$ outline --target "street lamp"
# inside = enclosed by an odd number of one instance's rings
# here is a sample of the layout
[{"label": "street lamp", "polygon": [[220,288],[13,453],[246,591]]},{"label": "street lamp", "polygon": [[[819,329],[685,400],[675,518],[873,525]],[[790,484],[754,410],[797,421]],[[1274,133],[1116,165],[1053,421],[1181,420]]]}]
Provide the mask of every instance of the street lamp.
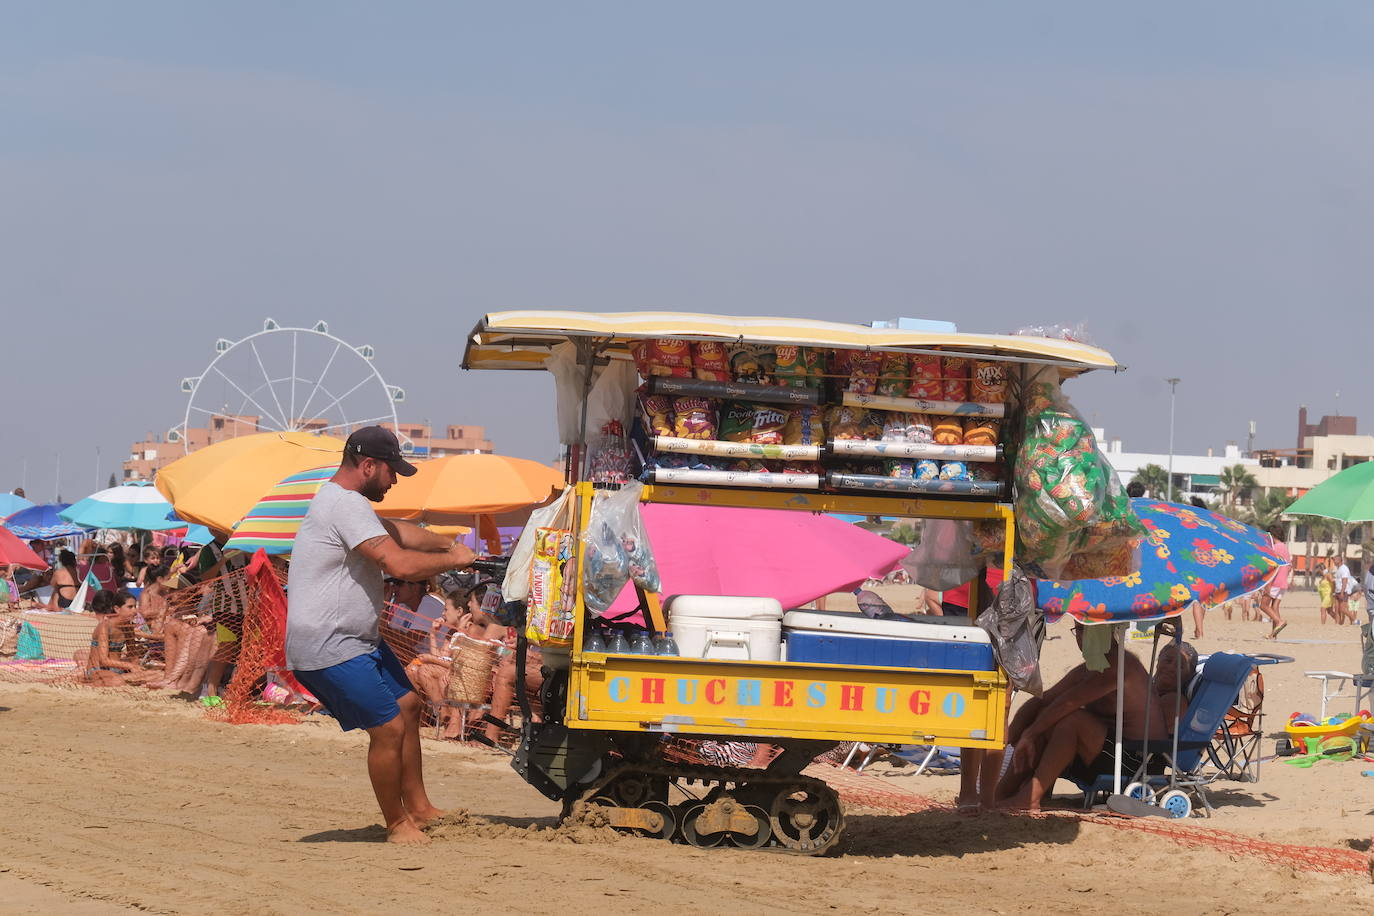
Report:
[{"label": "street lamp", "polygon": [[1179,378],[1166,378],[1165,381],[1170,385],[1171,395],[1170,422],[1168,469],[1168,501],[1174,501],[1173,491],[1174,487],[1173,472],[1175,407],[1176,397],[1175,391],[1177,384],[1182,380]]}]

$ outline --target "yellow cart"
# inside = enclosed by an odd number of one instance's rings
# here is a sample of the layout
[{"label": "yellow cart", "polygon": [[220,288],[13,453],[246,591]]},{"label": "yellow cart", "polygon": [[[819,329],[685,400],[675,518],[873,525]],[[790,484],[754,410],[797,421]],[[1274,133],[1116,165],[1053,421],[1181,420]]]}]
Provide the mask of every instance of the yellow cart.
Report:
[{"label": "yellow cart", "polygon": [[[583,651],[588,614],[578,587],[571,648],[565,654],[546,648],[542,722],[534,723],[527,712],[513,766],[529,783],[564,805],[566,814],[595,804],[615,827],[701,846],[731,845],[817,855],[833,849],[844,831],[843,813],[837,794],[820,780],[800,774],[816,755],[842,742],[943,744],[997,750],[1004,746],[1007,682],[1002,671],[921,669],[779,661],[735,661]],[[592,389],[594,368],[627,358],[638,341],[661,338],[888,352],[958,354],[1020,367],[1048,363],[1067,376],[1096,368],[1116,368],[1108,353],[1066,340],[872,328],[826,322],[650,313],[509,312],[489,315],[472,331],[464,368],[542,369],[554,346],[571,344],[585,373],[584,395]],[[1016,524],[1006,486],[997,498],[839,491],[828,480],[806,490],[661,482],[645,486],[642,499],[649,502],[921,519],[960,519],[996,524],[1004,532],[1004,572],[1009,574]],[[663,753],[667,736],[758,742],[782,748],[766,769],[682,764]],[[583,455],[573,446],[568,460],[569,481],[576,485],[576,533],[580,534],[590,513],[594,485],[582,479]],[[658,595],[640,593],[646,622],[666,630]],[[580,442],[586,442],[586,400],[582,398]],[[577,555],[577,583],[582,582],[582,557]],[[1004,440],[1014,423],[1008,412]],[[523,665],[523,641],[516,662]]]}]

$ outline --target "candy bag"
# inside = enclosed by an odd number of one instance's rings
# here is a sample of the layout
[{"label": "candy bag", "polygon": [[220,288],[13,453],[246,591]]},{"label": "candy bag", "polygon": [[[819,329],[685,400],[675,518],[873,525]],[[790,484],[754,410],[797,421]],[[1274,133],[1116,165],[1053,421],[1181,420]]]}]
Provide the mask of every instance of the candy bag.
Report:
[{"label": "candy bag", "polygon": [[912,377],[908,390],[909,397],[927,400],[939,400],[943,398],[943,387],[941,379],[941,362],[938,356],[918,354],[912,356],[910,370]]},{"label": "candy bag", "polygon": [[639,501],[643,486],[637,482],[614,491],[600,490],[595,492],[588,524],[582,536],[583,558],[583,598],[588,609],[600,615],[609,608],[629,580],[647,591],[658,591],[661,587],[658,571],[639,513]]},{"label": "candy bag", "polygon": [[571,645],[575,601],[569,601],[568,580],[575,579],[574,568],[569,567],[573,556],[572,505],[571,500],[563,499],[558,504],[558,510],[548,523],[535,529],[533,538],[528,590],[526,636],[535,645],[564,647]]},{"label": "candy bag", "polygon": [[717,421],[715,408],[709,399],[687,396],[674,399],[674,435],[680,438],[703,440],[712,440],[716,438]]},{"label": "candy bag", "polygon": [[942,387],[943,399],[947,401],[966,402],[969,398],[969,386],[970,362],[968,358],[956,356],[946,356],[941,361]]},{"label": "candy bag", "polygon": [[692,344],[694,375],[698,380],[725,382],[731,380],[724,347],[720,342],[701,341]]}]

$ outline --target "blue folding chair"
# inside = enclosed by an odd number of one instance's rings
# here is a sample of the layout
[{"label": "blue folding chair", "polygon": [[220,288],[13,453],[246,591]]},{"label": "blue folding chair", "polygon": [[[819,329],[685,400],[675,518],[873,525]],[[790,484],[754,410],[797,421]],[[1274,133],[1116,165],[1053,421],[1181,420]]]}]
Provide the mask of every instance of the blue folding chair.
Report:
[{"label": "blue folding chair", "polygon": [[[1221,652],[1213,654],[1203,663],[1190,701],[1178,725],[1177,742],[1172,738],[1143,742],[1145,764],[1132,776],[1124,794],[1158,806],[1173,818],[1187,817],[1193,810],[1194,796],[1209,817],[1213,811],[1204,787],[1228,774],[1228,768],[1216,758],[1213,742],[1253,668],[1273,661],[1241,654]],[[1084,809],[1091,808],[1101,795],[1111,792],[1114,786],[1113,773],[1099,775],[1084,788]]]}]

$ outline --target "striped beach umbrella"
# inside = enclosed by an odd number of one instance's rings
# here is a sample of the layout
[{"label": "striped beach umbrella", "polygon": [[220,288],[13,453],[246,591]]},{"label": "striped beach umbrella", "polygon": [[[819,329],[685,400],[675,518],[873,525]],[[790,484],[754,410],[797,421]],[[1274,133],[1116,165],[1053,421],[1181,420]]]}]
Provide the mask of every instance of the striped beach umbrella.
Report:
[{"label": "striped beach umbrella", "polygon": [[59,517],[60,513],[68,508],[70,504],[56,503],[33,506],[21,510],[4,521],[4,527],[19,538],[26,540],[48,540],[85,534],[88,529]]},{"label": "striped beach umbrella", "polygon": [[270,555],[289,554],[296,534],[314,495],[338,470],[337,464],[288,475],[274,486],[250,510],[235,527],[232,535],[224,548],[252,553],[261,548]]},{"label": "striped beach umbrella", "polygon": [[149,481],[136,481],[103,490],[86,497],[58,513],[61,518],[74,524],[93,529],[161,531],[183,527],[185,522],[167,518],[172,509],[171,505]]}]

